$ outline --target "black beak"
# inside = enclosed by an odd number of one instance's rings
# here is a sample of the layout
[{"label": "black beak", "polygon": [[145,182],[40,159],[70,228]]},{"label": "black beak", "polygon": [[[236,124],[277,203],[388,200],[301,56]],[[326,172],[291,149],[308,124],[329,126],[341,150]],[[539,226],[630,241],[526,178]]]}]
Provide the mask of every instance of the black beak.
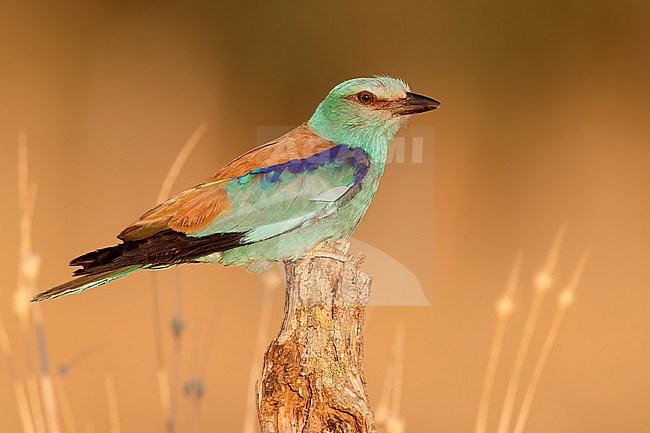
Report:
[{"label": "black beak", "polygon": [[410,115],[434,110],[440,106],[440,102],[426,96],[421,95],[409,92],[407,92],[406,97],[400,100],[393,102],[391,110],[394,115]]}]

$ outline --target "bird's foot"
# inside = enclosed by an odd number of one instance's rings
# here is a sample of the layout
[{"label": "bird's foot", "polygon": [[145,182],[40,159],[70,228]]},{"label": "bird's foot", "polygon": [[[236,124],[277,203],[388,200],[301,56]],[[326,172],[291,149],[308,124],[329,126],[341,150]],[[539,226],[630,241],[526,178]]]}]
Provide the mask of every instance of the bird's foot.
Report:
[{"label": "bird's foot", "polygon": [[349,242],[346,240],[330,241],[332,240],[325,240],[316,245],[313,249],[304,255],[303,259],[323,258],[327,258],[344,263],[349,260],[347,253],[349,249]]}]

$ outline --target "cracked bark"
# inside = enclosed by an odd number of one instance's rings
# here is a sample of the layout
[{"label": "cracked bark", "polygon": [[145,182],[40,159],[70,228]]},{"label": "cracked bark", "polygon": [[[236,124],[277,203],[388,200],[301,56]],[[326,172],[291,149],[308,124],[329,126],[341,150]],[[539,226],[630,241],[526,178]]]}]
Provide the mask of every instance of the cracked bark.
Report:
[{"label": "cracked bark", "polygon": [[363,368],[363,325],[372,278],[359,270],[365,259],[362,254],[348,255],[349,241],[343,240],[322,245],[308,257],[285,264],[287,283],[284,320],[280,331],[267,350],[258,391],[258,410],[262,433],[375,433],[374,418],[368,400]]}]

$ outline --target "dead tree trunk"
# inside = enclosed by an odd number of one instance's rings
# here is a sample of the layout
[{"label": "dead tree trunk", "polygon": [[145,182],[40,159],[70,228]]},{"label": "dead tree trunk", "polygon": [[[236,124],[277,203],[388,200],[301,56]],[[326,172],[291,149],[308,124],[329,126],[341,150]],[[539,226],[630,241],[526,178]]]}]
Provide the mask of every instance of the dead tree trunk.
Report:
[{"label": "dead tree trunk", "polygon": [[372,278],[359,270],[366,257],[360,254],[348,256],[349,242],[345,240],[322,245],[308,257],[286,264],[287,289],[284,321],[280,331],[266,352],[261,380],[259,384],[258,407],[262,433],[375,433],[373,415],[368,400],[363,369],[363,329],[365,314]]}]

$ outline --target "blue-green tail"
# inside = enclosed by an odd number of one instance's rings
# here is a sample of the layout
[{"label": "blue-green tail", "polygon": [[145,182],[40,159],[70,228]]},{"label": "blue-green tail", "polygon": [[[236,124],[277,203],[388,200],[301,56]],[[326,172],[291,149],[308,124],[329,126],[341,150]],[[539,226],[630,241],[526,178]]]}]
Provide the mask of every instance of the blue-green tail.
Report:
[{"label": "blue-green tail", "polygon": [[141,265],[135,265],[93,274],[80,276],[65,283],[40,293],[33,297],[32,302],[39,302],[45,300],[57,298],[68,294],[79,293],[88,289],[100,286],[114,280],[125,276],[141,268]]}]

